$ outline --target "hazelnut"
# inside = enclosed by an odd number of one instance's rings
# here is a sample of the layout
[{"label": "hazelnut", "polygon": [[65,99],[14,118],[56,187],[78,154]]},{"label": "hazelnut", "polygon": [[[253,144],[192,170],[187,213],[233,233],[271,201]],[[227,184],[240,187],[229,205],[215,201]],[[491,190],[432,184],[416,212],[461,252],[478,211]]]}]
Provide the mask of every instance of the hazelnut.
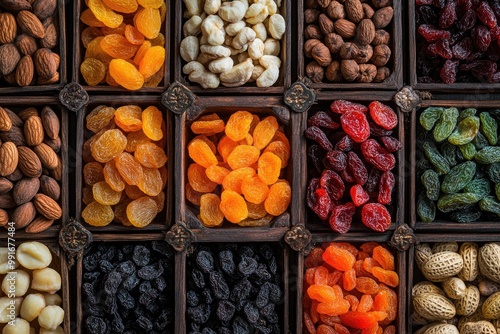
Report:
[{"label": "hazelnut", "polygon": [[393,7],[387,6],[376,11],[372,18],[374,24],[377,29],[380,29],[386,27],[392,20],[394,13]]},{"label": "hazelnut", "polygon": [[376,45],[373,51],[373,55],[371,61],[372,63],[378,67],[380,67],[386,65],[389,60],[391,56],[391,52],[390,48],[386,45]]},{"label": "hazelnut", "polygon": [[334,32],[334,27],[333,22],[327,15],[323,14],[322,13],[319,17],[318,21],[320,29],[320,30],[324,35]]},{"label": "hazelnut", "polygon": [[304,44],[304,52],[306,56],[306,57],[311,58],[312,58],[312,56],[311,54],[313,47],[317,44],[322,42],[318,39],[308,39]]},{"label": "hazelnut", "polygon": [[358,45],[359,52],[358,52],[357,56],[354,57],[354,59],[358,64],[362,64],[367,63],[369,62],[373,55],[373,50],[372,46],[368,45]]},{"label": "hazelnut", "polygon": [[354,43],[350,42],[346,42],[341,46],[340,51],[340,57],[343,59],[352,59],[358,56],[359,50],[358,46]]},{"label": "hazelnut", "polygon": [[306,24],[310,24],[318,20],[318,18],[321,12],[319,10],[311,9],[306,9],[304,12],[304,20]]},{"label": "hazelnut", "polygon": [[392,0],[371,0],[372,3],[375,8],[380,8],[388,6],[392,4]]},{"label": "hazelnut", "polygon": [[371,83],[377,74],[377,68],[375,65],[371,64],[360,64],[359,67],[360,75],[361,76],[356,79],[360,82],[363,83]]},{"label": "hazelnut", "polygon": [[318,1],[316,0],[306,0],[305,3],[305,8],[308,9],[318,9],[319,7]]},{"label": "hazelnut", "polygon": [[327,8],[330,4],[332,0],[317,0],[318,3],[321,8]]},{"label": "hazelnut", "polygon": [[317,61],[320,66],[328,66],[331,62],[332,60],[331,55],[329,50],[324,43],[317,43],[313,48],[311,52],[312,57]]},{"label": "hazelnut", "polygon": [[354,37],[356,29],[356,25],[350,21],[349,21],[345,19],[338,19],[334,24],[335,29],[338,34],[344,38],[349,38]]},{"label": "hazelnut", "polygon": [[359,65],[353,60],[342,60],[341,63],[341,71],[342,75],[346,81],[350,81],[350,82],[354,81],[360,76]]},{"label": "hazelnut", "polygon": [[374,39],[372,40],[372,44],[376,46],[377,45],[382,45],[380,44],[388,45],[390,41],[390,34],[386,31],[382,29],[378,29],[380,30],[376,30]]},{"label": "hazelnut", "polygon": [[306,72],[307,76],[311,79],[312,82],[317,83],[322,82],[324,75],[324,71],[323,67],[319,65],[316,61],[311,61],[306,67]]},{"label": "hazelnut", "polygon": [[370,44],[373,40],[375,36],[375,27],[373,23],[370,19],[364,19],[358,24],[357,28],[356,35],[357,42],[361,44],[366,45]]},{"label": "hazelnut", "polygon": [[335,33],[331,33],[327,35],[326,35],[324,41],[325,39],[325,44],[333,55],[339,52],[344,42],[343,38],[339,35]]},{"label": "hazelnut", "polygon": [[374,79],[373,78],[373,82],[382,82],[387,79],[390,75],[391,73],[389,68],[387,67],[380,67],[377,69],[377,73]]},{"label": "hazelnut", "polygon": [[305,28],[304,35],[305,39],[322,39],[322,37],[323,37],[321,32],[319,26],[315,25],[309,25]]},{"label": "hazelnut", "polygon": [[337,1],[332,1],[326,10],[327,15],[332,19],[336,20],[345,18],[345,10],[343,5]]},{"label": "hazelnut", "polygon": [[340,62],[338,61],[332,61],[332,63],[327,67],[325,75],[326,75],[327,80],[334,82],[339,82],[343,80],[342,74],[340,70]]},{"label": "hazelnut", "polygon": [[364,13],[364,17],[370,19],[372,18],[375,12],[372,7],[368,4],[367,3],[363,3],[362,5]]}]

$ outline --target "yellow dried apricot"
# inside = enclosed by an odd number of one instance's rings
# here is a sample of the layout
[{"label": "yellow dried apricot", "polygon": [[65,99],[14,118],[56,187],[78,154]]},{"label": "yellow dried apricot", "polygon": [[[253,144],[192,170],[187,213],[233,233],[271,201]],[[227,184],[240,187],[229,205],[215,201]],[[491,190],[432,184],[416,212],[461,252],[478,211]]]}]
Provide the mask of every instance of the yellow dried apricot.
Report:
[{"label": "yellow dried apricot", "polygon": [[143,176],[137,185],[141,191],[150,196],[156,196],[161,192],[162,188],[162,181],[160,173],[158,169],[152,168],[143,168]]},{"label": "yellow dried apricot", "polygon": [[163,3],[164,5],[164,0],[137,0],[140,6],[147,8],[160,8]]},{"label": "yellow dried apricot", "polygon": [[137,185],[142,179],[144,174],[143,169],[140,163],[131,154],[126,152],[122,152],[121,154],[117,156],[115,162],[116,162],[116,166],[121,176],[126,183],[130,185]]},{"label": "yellow dried apricot", "polygon": [[245,167],[249,167],[255,163],[259,160],[260,151],[256,147],[247,145],[239,145],[233,149],[231,153],[227,158],[227,162],[232,169],[234,170]]},{"label": "yellow dried apricot", "polygon": [[117,34],[111,34],[104,36],[100,43],[101,48],[109,55],[114,58],[126,59],[133,58],[137,51],[139,46],[133,44],[128,41],[123,35]]},{"label": "yellow dried apricot", "polygon": [[246,201],[256,204],[262,203],[267,197],[269,193],[269,189],[267,185],[256,175],[243,179],[241,186],[242,193],[244,196]]},{"label": "yellow dried apricot", "polygon": [[121,59],[112,59],[109,65],[109,73],[117,83],[127,89],[131,90],[135,90],[139,89],[143,86],[144,82],[144,78],[140,72],[138,71],[136,67],[125,60]]},{"label": "yellow dried apricot", "polygon": [[114,11],[104,4],[102,0],[87,0],[87,5],[98,20],[104,23],[107,27],[114,28],[118,27],[123,21],[123,16],[114,12]]},{"label": "yellow dried apricot", "polygon": [[253,132],[253,145],[260,150],[266,147],[271,141],[279,127],[277,120],[274,116],[268,116],[258,123]]},{"label": "yellow dried apricot", "polygon": [[215,117],[209,119],[202,117],[196,121],[191,124],[191,131],[196,134],[207,134],[220,133],[224,131],[225,127],[224,121],[219,118],[216,113],[210,115]]},{"label": "yellow dried apricot", "polygon": [[241,195],[231,190],[227,189],[222,192],[221,197],[220,208],[224,215],[226,219],[232,223],[236,224],[248,217],[248,209],[245,201]]},{"label": "yellow dried apricot", "polygon": [[135,12],[138,8],[138,5],[137,0],[103,0],[103,1],[107,6],[113,10],[123,13],[131,13]]},{"label": "yellow dried apricot", "polygon": [[154,106],[150,106],[143,110],[142,115],[142,129],[145,135],[155,142],[163,138],[163,132],[161,127],[163,119],[162,113],[159,109]]},{"label": "yellow dried apricot", "polygon": [[86,58],[80,66],[80,70],[85,81],[89,86],[95,86],[99,84],[105,77],[106,73],[106,65],[99,60],[94,58]]},{"label": "yellow dried apricot", "polygon": [[255,175],[256,171],[250,167],[245,167],[230,172],[224,179],[222,183],[224,189],[232,190],[239,194],[242,194],[241,187],[242,181],[247,177],[251,177]]},{"label": "yellow dried apricot", "polygon": [[167,161],[167,157],[163,149],[153,143],[139,143],[134,154],[135,158],[144,166],[150,168],[159,168],[165,165]]},{"label": "yellow dried apricot", "polygon": [[96,133],[109,124],[112,119],[113,119],[115,110],[114,108],[103,105],[100,105],[92,110],[86,117],[86,128],[92,132]]},{"label": "yellow dried apricot", "polygon": [[291,201],[291,188],[289,184],[286,180],[280,180],[274,184],[270,187],[268,196],[265,201],[264,204],[267,212],[273,216],[277,216],[283,213],[287,210],[288,206]]},{"label": "yellow dried apricot", "polygon": [[145,38],[144,37],[134,26],[130,25],[126,25],[125,28],[124,35],[129,43],[136,45],[141,45],[145,42]]},{"label": "yellow dried apricot", "polygon": [[246,136],[246,138],[237,142],[239,143],[237,144],[242,145],[250,145],[250,147],[253,143],[253,138],[251,134],[249,132]]},{"label": "yellow dried apricot", "polygon": [[92,12],[89,8],[84,10],[80,16],[80,20],[86,25],[90,27],[94,27],[98,28],[107,26],[104,23],[97,19],[93,12]]},{"label": "yellow dried apricot", "polygon": [[136,149],[138,144],[151,142],[150,138],[147,137],[142,130],[138,130],[140,131],[130,132],[127,136],[127,145],[125,149],[125,151],[130,152],[134,152]]},{"label": "yellow dried apricot", "polygon": [[137,11],[134,17],[134,25],[145,37],[149,39],[153,39],[157,37],[160,32],[161,28],[161,18],[159,9],[155,8],[142,8]]},{"label": "yellow dried apricot", "polygon": [[106,182],[113,190],[121,192],[125,189],[125,183],[122,178],[116,166],[116,163],[114,159],[105,163],[103,170],[104,179]]},{"label": "yellow dried apricot", "polygon": [[165,21],[166,17],[167,7],[165,2],[163,0],[162,3],[160,7],[159,7],[161,23],[163,23]]},{"label": "yellow dried apricot", "polygon": [[208,144],[204,141],[200,139],[193,139],[188,145],[188,153],[190,158],[197,163],[206,168],[207,168],[213,165],[217,165],[218,161],[215,155]]},{"label": "yellow dried apricot", "polygon": [[265,208],[264,202],[260,203],[261,204],[256,204],[249,202],[247,202],[248,214],[248,218],[253,219],[260,219],[264,217],[268,214]]},{"label": "yellow dried apricot", "polygon": [[152,46],[150,41],[144,41],[144,43],[140,46],[135,55],[133,59],[134,64],[138,65],[138,67],[140,63],[146,53]]},{"label": "yellow dried apricot", "polygon": [[137,131],[142,128],[142,110],[139,106],[135,105],[126,105],[120,107],[115,110],[115,121],[117,125],[125,131],[130,132]]},{"label": "yellow dried apricot", "polygon": [[213,194],[203,194],[200,199],[200,217],[202,222],[204,226],[209,227],[216,227],[222,224],[224,219],[224,215],[221,210],[220,207],[221,200],[217,195]]},{"label": "yellow dried apricot", "polygon": [[237,111],[231,115],[226,124],[225,133],[230,139],[237,142],[246,138],[246,137],[249,132],[251,124],[253,120],[253,115],[246,111]]},{"label": "yellow dried apricot", "polygon": [[235,147],[237,147],[239,144],[231,139],[227,136],[223,136],[219,141],[217,145],[217,149],[222,157],[224,162],[226,162],[228,157]]},{"label": "yellow dried apricot", "polygon": [[189,183],[194,190],[201,193],[205,193],[212,192],[218,185],[214,182],[210,181],[206,175],[205,168],[199,164],[193,163],[189,165],[187,173]]},{"label": "yellow dried apricot", "polygon": [[127,217],[131,224],[136,227],[141,228],[145,227],[153,221],[156,216],[157,212],[157,206],[155,201],[148,196],[144,196],[129,203],[126,210]]},{"label": "yellow dried apricot", "polygon": [[94,199],[99,203],[103,205],[113,205],[117,204],[120,200],[121,196],[121,191],[114,191],[105,181],[101,181],[94,184],[92,188],[93,194]]},{"label": "yellow dried apricot", "polygon": [[82,212],[82,217],[87,224],[94,226],[106,226],[114,220],[114,214],[111,206],[99,204],[97,201],[93,201],[93,202],[86,206]]},{"label": "yellow dried apricot", "polygon": [[280,158],[281,162],[281,167],[282,169],[286,167],[288,165],[288,161],[290,156],[290,148],[282,141],[277,140],[270,143],[267,146],[263,152],[266,153],[266,152],[270,152],[274,154]]},{"label": "yellow dried apricot", "polygon": [[194,140],[198,139],[204,141],[209,147],[214,154],[214,155],[217,154],[217,150],[216,146],[213,141],[208,138],[207,136],[203,135],[199,135],[193,138],[193,140]]},{"label": "yellow dried apricot", "polygon": [[208,178],[209,179],[213,182],[217,183],[218,184],[222,184],[222,183],[224,179],[230,172],[231,171],[221,166],[215,165],[210,165],[206,170],[206,174]]},{"label": "yellow dried apricot", "polygon": [[126,146],[126,138],[120,130],[116,129],[107,130],[96,140],[91,144],[91,149],[92,155],[96,161],[103,163],[111,160],[116,157],[121,153],[122,153]]},{"label": "yellow dried apricot", "polygon": [[158,86],[163,80],[165,73],[165,63],[163,63],[161,67],[158,71],[148,78],[146,79],[143,87],[158,87]]},{"label": "yellow dried apricot", "polygon": [[269,185],[274,184],[278,179],[280,174],[281,168],[281,159],[276,155],[270,152],[265,152],[259,157],[258,162],[258,175],[262,180],[265,183]]},{"label": "yellow dried apricot", "polygon": [[89,43],[97,37],[101,36],[103,35],[101,31],[98,27],[91,27],[89,26],[82,31],[81,36],[81,40],[84,47],[87,48]]},{"label": "yellow dried apricot", "polygon": [[139,71],[144,77],[146,79],[150,77],[156,73],[161,68],[164,63],[166,54],[165,48],[161,46],[154,46],[148,49],[140,62],[139,67]]}]

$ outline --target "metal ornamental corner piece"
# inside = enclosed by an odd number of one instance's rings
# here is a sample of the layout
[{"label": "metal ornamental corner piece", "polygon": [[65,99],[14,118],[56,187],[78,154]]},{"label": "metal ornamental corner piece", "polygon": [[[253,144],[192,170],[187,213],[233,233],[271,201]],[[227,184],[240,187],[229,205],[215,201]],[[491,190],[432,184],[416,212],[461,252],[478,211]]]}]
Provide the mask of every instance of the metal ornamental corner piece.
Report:
[{"label": "metal ornamental corner piece", "polygon": [[173,112],[177,114],[181,114],[185,112],[189,108],[193,105],[196,97],[187,87],[176,81],[161,95],[161,103],[166,107]]},{"label": "metal ornamental corner piece", "polygon": [[411,86],[404,86],[396,95],[395,93],[394,99],[395,103],[400,107],[402,111],[407,113],[412,112],[413,109],[417,107],[420,102],[420,96],[415,92]]},{"label": "metal ornamental corner piece", "polygon": [[91,232],[86,229],[75,219],[71,218],[69,222],[65,224],[61,229],[59,233],[59,243],[64,250],[66,254],[68,261],[68,267],[69,269],[74,265],[77,258],[81,257],[85,248],[93,241],[93,237]]},{"label": "metal ornamental corner piece", "polygon": [[59,94],[59,99],[62,104],[70,110],[74,112],[78,112],[80,110],[85,106],[86,106],[89,101],[89,95],[80,84],[74,82],[70,83],[63,87]]},{"label": "metal ornamental corner piece", "polygon": [[195,241],[195,237],[192,231],[187,227],[185,223],[179,222],[174,225],[171,228],[165,235],[165,241],[169,243],[177,252],[182,252],[188,249],[190,244]]},{"label": "metal ornamental corner piece", "polygon": [[296,112],[304,112],[308,110],[314,102],[317,95],[303,83],[298,81],[292,84],[289,89],[285,92],[284,99],[284,103],[294,110]]},{"label": "metal ornamental corner piece", "polygon": [[285,235],[284,239],[286,243],[290,245],[291,248],[295,251],[300,251],[304,249],[312,240],[312,235],[305,227],[300,225],[293,226]]},{"label": "metal ornamental corner piece", "polygon": [[412,229],[406,224],[402,224],[396,228],[390,241],[390,245],[398,250],[403,252],[408,250],[410,246],[416,242],[416,238],[414,234]]}]

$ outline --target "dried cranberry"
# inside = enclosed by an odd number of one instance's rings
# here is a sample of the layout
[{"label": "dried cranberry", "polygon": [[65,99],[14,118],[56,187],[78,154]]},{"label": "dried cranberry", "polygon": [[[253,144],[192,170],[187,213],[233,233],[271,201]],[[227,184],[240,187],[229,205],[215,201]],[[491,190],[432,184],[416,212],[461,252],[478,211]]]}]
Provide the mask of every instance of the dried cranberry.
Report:
[{"label": "dried cranberry", "polygon": [[316,172],[321,173],[322,169],[322,163],[321,161],[324,155],[324,150],[321,149],[318,144],[314,144],[310,146],[309,145],[307,152],[310,159],[316,171]]},{"label": "dried cranberry", "polygon": [[352,220],[356,209],[353,203],[349,202],[343,205],[339,205],[334,207],[330,216],[329,223],[332,230],[339,233],[344,233],[348,232],[351,226]]},{"label": "dried cranberry", "polygon": [[340,125],[336,122],[333,119],[330,115],[325,112],[321,111],[319,111],[309,118],[307,122],[309,127],[310,126],[314,126],[321,127],[328,129],[336,129],[340,127]]},{"label": "dried cranberry", "polygon": [[491,7],[493,11],[497,17],[497,18],[500,17],[500,0],[490,0]]},{"label": "dried cranberry", "polygon": [[329,169],[339,172],[343,171],[346,168],[347,164],[347,155],[343,152],[339,150],[334,150],[329,152],[328,152],[323,159],[323,163],[326,168]]},{"label": "dried cranberry", "polygon": [[471,53],[473,48],[473,44],[472,40],[468,37],[466,37],[460,42],[456,44],[452,47],[453,57],[457,59],[463,60],[467,58]]},{"label": "dried cranberry", "polygon": [[311,126],[306,129],[305,134],[306,138],[313,140],[319,144],[324,150],[329,151],[333,150],[333,146],[331,142],[329,140],[326,135],[319,127],[315,126]]},{"label": "dried cranberry", "polygon": [[384,128],[377,124],[373,122],[369,122],[370,128],[370,132],[371,136],[375,136],[377,137],[384,136],[388,136],[392,135],[393,131],[384,129]]},{"label": "dried cranberry", "polygon": [[438,29],[432,25],[426,24],[424,24],[419,26],[417,31],[421,36],[425,38],[427,42],[431,43],[436,41],[442,38],[447,39],[451,38],[450,37],[450,33],[447,31]]},{"label": "dried cranberry", "polygon": [[431,59],[436,57],[439,56],[438,51],[437,53],[437,48],[436,43],[432,43],[428,45],[426,52],[426,54],[425,54],[427,58],[431,58]]},{"label": "dried cranberry", "polygon": [[348,111],[358,111],[364,113],[368,111],[367,107],[361,104],[345,100],[336,100],[331,104],[330,108],[332,112],[339,114],[343,114],[347,112]]},{"label": "dried cranberry", "polygon": [[363,206],[361,214],[362,222],[368,227],[374,230],[379,232],[383,232],[387,230],[390,226],[391,222],[391,218],[389,213],[387,209],[384,205],[377,203],[368,203]]},{"label": "dried cranberry", "polygon": [[331,198],[335,200],[339,200],[344,196],[345,187],[344,183],[339,175],[335,172],[331,170],[325,170],[322,174],[320,180],[319,186],[325,189]]},{"label": "dried cranberry", "polygon": [[448,84],[452,84],[456,82],[456,78],[458,67],[459,61],[457,60],[446,60],[440,72],[440,76],[443,82]]},{"label": "dried cranberry", "polygon": [[437,23],[438,17],[438,16],[432,7],[425,5],[426,6],[422,6],[417,9],[417,12],[420,16],[423,24],[433,24]]},{"label": "dried cranberry", "polygon": [[390,153],[384,148],[374,139],[369,139],[362,144],[361,145],[361,150],[366,161],[367,161],[373,165],[377,168],[382,171],[387,171],[393,169],[395,166],[395,159],[394,155]]},{"label": "dried cranberry", "polygon": [[378,188],[382,173],[381,171],[376,168],[372,168],[369,174],[368,179],[365,185],[365,189],[369,192],[375,192]]},{"label": "dried cranberry", "polygon": [[483,1],[479,6],[476,11],[478,17],[481,22],[488,27],[491,28],[495,27],[497,24],[497,20],[495,14],[490,6],[487,1]]},{"label": "dried cranberry", "polygon": [[465,14],[458,20],[457,24],[457,28],[461,30],[462,31],[466,31],[473,28],[475,26],[477,17],[475,11],[471,9],[470,9],[465,12]]},{"label": "dried cranberry", "polygon": [[464,12],[470,10],[472,7],[472,1],[470,0],[457,0],[457,4],[459,8],[459,10],[464,11]]},{"label": "dried cranberry", "polygon": [[361,143],[368,139],[370,132],[368,121],[365,114],[359,111],[354,110],[348,111],[342,115],[340,119],[342,127],[345,133],[351,137],[356,143]]},{"label": "dried cranberry", "polygon": [[476,60],[468,64],[461,64],[459,67],[460,70],[465,71],[471,71],[474,75],[486,77],[497,71],[497,64],[494,62],[490,60]]},{"label": "dried cranberry", "polygon": [[440,40],[439,40],[435,43],[436,47],[436,51],[441,58],[446,59],[452,59],[453,57],[453,53],[450,47],[450,44],[448,39],[442,39]]},{"label": "dried cranberry", "polygon": [[319,178],[313,178],[310,182],[307,191],[307,202],[310,209],[318,215],[322,220],[326,220],[328,218],[331,208],[331,201],[330,197],[325,189],[319,187]]},{"label": "dried cranberry", "polygon": [[500,46],[497,45],[497,43],[491,43],[489,48],[488,49],[485,53],[485,54],[488,58],[489,59],[497,63],[500,59]]},{"label": "dried cranberry", "polygon": [[380,139],[382,143],[387,150],[388,152],[392,153],[397,151],[401,149],[402,147],[402,143],[397,139],[391,136],[383,136],[385,137],[381,137]]},{"label": "dried cranberry", "polygon": [[455,1],[448,1],[444,7],[442,9],[440,15],[439,23],[439,27],[442,29],[447,29],[455,22],[456,18],[456,6]]},{"label": "dried cranberry", "polygon": [[355,143],[352,139],[352,138],[346,135],[341,139],[339,140],[335,146],[336,149],[343,151],[348,151],[352,150],[355,144]]},{"label": "dried cranberry", "polygon": [[391,107],[382,103],[378,101],[374,101],[369,104],[370,115],[374,122],[378,125],[382,127],[387,130],[390,130],[396,127],[398,123],[397,115]]},{"label": "dried cranberry", "polygon": [[478,51],[483,52],[485,52],[488,48],[491,42],[491,36],[490,32],[488,28],[482,25],[479,25],[474,28],[473,28],[471,32],[471,36]]},{"label": "dried cranberry", "polygon": [[378,202],[381,204],[389,204],[391,201],[392,191],[395,185],[395,178],[392,172],[388,171],[383,173],[380,180],[379,187]]},{"label": "dried cranberry", "polygon": [[357,154],[352,151],[348,153],[348,167],[352,173],[357,184],[364,185],[366,182],[368,177],[368,173],[366,168],[364,164]]},{"label": "dried cranberry", "polygon": [[369,194],[365,191],[361,185],[357,184],[357,185],[352,186],[350,190],[350,195],[353,202],[356,207],[360,206],[368,202],[370,198]]},{"label": "dried cranberry", "polygon": [[341,176],[344,181],[348,183],[354,183],[356,180],[352,171],[348,168],[347,168],[341,172]]}]

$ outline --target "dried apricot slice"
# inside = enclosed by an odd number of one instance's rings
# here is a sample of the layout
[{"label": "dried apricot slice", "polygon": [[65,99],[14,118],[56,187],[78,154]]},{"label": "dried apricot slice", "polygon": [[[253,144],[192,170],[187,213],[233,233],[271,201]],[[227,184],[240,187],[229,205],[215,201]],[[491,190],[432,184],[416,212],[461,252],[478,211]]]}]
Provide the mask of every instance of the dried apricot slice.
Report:
[{"label": "dried apricot slice", "polygon": [[259,204],[265,201],[268,196],[269,192],[269,188],[258,176],[254,175],[254,176],[243,179],[241,186],[242,193],[247,201],[255,204]]},{"label": "dried apricot slice", "polygon": [[258,162],[258,175],[262,180],[264,182],[269,185],[274,184],[278,179],[280,174],[281,168],[281,159],[276,155],[270,152],[265,152],[259,157]]},{"label": "dried apricot slice", "polygon": [[219,118],[217,114],[206,115],[208,116],[214,116],[209,119],[206,118],[206,116],[202,117],[191,124],[191,131],[195,134],[207,134],[220,133],[224,131],[225,127],[224,121]]},{"label": "dried apricot slice", "polygon": [[104,36],[100,43],[101,48],[109,55],[114,58],[126,59],[133,58],[139,47],[139,46],[133,44],[128,41],[123,35],[117,34],[111,34]]},{"label": "dried apricot slice", "polygon": [[82,217],[88,225],[97,226],[106,226],[114,220],[114,214],[112,209],[110,206],[101,204],[94,200],[93,202],[86,206],[82,212]]},{"label": "dried apricot slice", "polygon": [[189,157],[199,164],[206,168],[207,168],[213,165],[217,165],[218,161],[215,155],[209,145],[204,141],[200,139],[193,139],[188,145],[188,149]]},{"label": "dried apricot slice", "polygon": [[253,132],[253,145],[260,150],[266,147],[271,141],[279,127],[279,124],[274,116],[268,116],[259,122],[255,128]]},{"label": "dried apricot slice", "polygon": [[126,183],[130,185],[137,185],[143,177],[143,169],[141,165],[134,156],[126,152],[122,152],[116,159],[116,166],[121,176]]},{"label": "dried apricot slice", "polygon": [[139,67],[139,71],[145,79],[147,79],[154,75],[158,71],[159,71],[163,64],[165,60],[166,54],[165,48],[161,46],[154,46],[148,49],[140,62]]},{"label": "dried apricot slice", "polygon": [[87,5],[98,20],[104,23],[107,27],[114,28],[118,27],[123,21],[123,16],[114,12],[114,11],[104,4],[102,0],[87,0]]},{"label": "dried apricot slice", "polygon": [[126,25],[125,28],[124,35],[128,42],[135,45],[139,45],[139,46],[143,44],[145,40],[144,36],[132,25]]},{"label": "dried apricot slice", "polygon": [[113,205],[117,204],[120,200],[121,196],[121,191],[118,192],[113,190],[105,181],[101,181],[94,184],[92,188],[93,192],[93,196],[95,200],[99,203],[103,205]]},{"label": "dried apricot slice", "polygon": [[150,168],[159,168],[165,165],[167,161],[167,157],[163,149],[159,147],[153,143],[142,143],[137,145],[136,151],[134,153],[135,158],[144,166]]},{"label": "dried apricot slice", "polygon": [[113,79],[120,85],[129,90],[138,90],[143,86],[144,82],[144,78],[134,65],[131,64],[125,60],[121,59],[112,59],[109,65],[109,72]]},{"label": "dried apricot slice", "polygon": [[89,8],[84,10],[80,16],[80,20],[86,25],[90,27],[98,27],[96,28],[107,26],[95,16],[91,9],[89,9]]},{"label": "dried apricot slice", "polygon": [[[255,147],[247,145],[239,145],[235,147],[227,158],[227,162],[232,169],[235,170],[240,168],[247,167],[251,166],[259,160],[260,151]],[[275,179],[273,183],[276,181]]]},{"label": "dried apricot slice", "polygon": [[136,0],[103,0],[103,1],[107,6],[113,10],[123,13],[131,13],[135,12],[138,8],[138,4]]},{"label": "dried apricot slice", "polygon": [[143,110],[142,115],[142,129],[144,133],[153,141],[157,141],[163,138],[163,132],[161,127],[163,120],[162,114],[160,110],[154,106],[150,106]]},{"label": "dried apricot slice", "polygon": [[230,116],[226,124],[225,133],[230,139],[236,142],[245,139],[247,134],[249,133],[250,127],[253,120],[253,115],[247,111],[237,111]]},{"label": "dried apricot slice", "polygon": [[95,86],[99,84],[105,77],[106,73],[106,65],[99,60],[94,58],[86,58],[80,66],[80,70],[85,81],[89,86]]},{"label": "dried apricot slice", "polygon": [[101,164],[97,162],[88,162],[83,168],[83,177],[85,184],[90,185],[88,186],[93,186],[95,183],[103,180],[103,168]]},{"label": "dried apricot slice", "polygon": [[91,149],[92,155],[97,162],[105,163],[111,160],[116,157],[121,153],[122,153],[126,146],[126,138],[120,130],[116,129],[106,131],[96,140],[91,144]]},{"label": "dried apricot slice", "polygon": [[237,147],[239,144],[231,139],[227,136],[223,136],[219,141],[217,145],[217,149],[222,157],[224,162],[226,162],[228,157],[235,147]]},{"label": "dried apricot slice", "polygon": [[148,39],[153,39],[158,36],[161,29],[161,20],[160,11],[156,8],[142,8],[137,11],[134,17],[134,24],[137,29]]},{"label": "dried apricot slice", "polygon": [[282,169],[286,167],[288,165],[288,161],[290,156],[290,147],[286,145],[283,141],[274,141],[268,144],[263,153],[270,152],[274,154],[280,158],[281,162],[281,167]]},{"label": "dried apricot slice", "polygon": [[86,117],[86,128],[90,130],[95,133],[96,133],[109,124],[109,122],[113,119],[115,110],[114,108],[103,105],[100,105],[92,110]]},{"label": "dried apricot slice", "polygon": [[220,204],[221,200],[217,195],[213,194],[203,194],[200,199],[200,217],[202,222],[204,226],[209,227],[216,227],[221,225],[224,219],[224,215],[220,208]]},{"label": "dried apricot slice", "polygon": [[222,183],[224,189],[232,190],[240,194],[242,193],[241,189],[241,185],[244,178],[250,176],[254,176],[256,173],[254,169],[250,167],[245,167],[230,172],[224,179]]},{"label": "dried apricot slice", "polygon": [[133,226],[140,228],[146,227],[148,225],[153,221],[156,216],[157,212],[157,206],[155,201],[148,196],[144,196],[131,202],[127,207],[126,211],[128,219]]},{"label": "dried apricot slice", "polygon": [[162,188],[162,181],[160,173],[158,169],[152,168],[143,168],[143,178],[139,181],[137,185],[141,191],[142,191],[147,195],[152,196],[156,196],[161,192]]},{"label": "dried apricot slice", "polygon": [[146,136],[142,130],[138,130],[140,131],[131,132],[127,134],[127,145],[125,149],[125,151],[130,152],[135,152],[136,149],[138,144],[151,142],[151,139]]},{"label": "dried apricot slice", "polygon": [[222,184],[222,183],[224,179],[230,172],[231,171],[221,166],[213,165],[212,165],[206,169],[206,174],[208,178],[209,179],[213,182],[217,183],[218,184]]},{"label": "dried apricot slice", "polygon": [[271,186],[269,190],[269,193],[264,203],[267,212],[272,215],[276,216],[280,215],[286,211],[291,201],[291,188],[288,182],[284,180],[280,180]]},{"label": "dried apricot slice", "polygon": [[123,191],[125,188],[125,184],[116,166],[116,164],[115,160],[111,160],[107,162],[106,162],[103,169],[104,179],[109,186],[115,191]]},{"label": "dried apricot slice", "polygon": [[205,171],[206,169],[202,166],[193,162],[188,168],[187,174],[188,176],[188,181],[192,188],[196,191],[201,193],[205,193],[212,192],[216,188],[217,184],[209,180],[207,176]]},{"label": "dried apricot slice", "polygon": [[238,223],[248,217],[248,209],[245,201],[242,196],[234,191],[226,189],[222,192],[221,197],[220,209],[224,214],[225,218],[232,223]]}]

